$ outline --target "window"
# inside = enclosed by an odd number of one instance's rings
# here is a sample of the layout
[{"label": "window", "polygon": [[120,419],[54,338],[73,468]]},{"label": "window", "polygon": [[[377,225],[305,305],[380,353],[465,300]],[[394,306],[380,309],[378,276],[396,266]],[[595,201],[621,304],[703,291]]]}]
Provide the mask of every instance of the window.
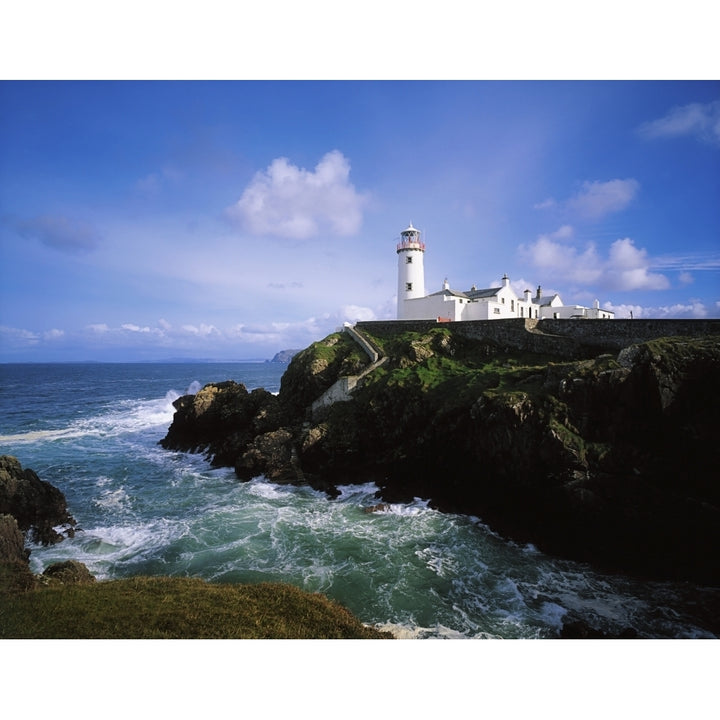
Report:
[{"label": "window", "polygon": [[406,291],[412,291],[412,284],[413,283],[410,282],[406,283]]},{"label": "window", "polygon": [[407,255],[406,258],[406,264],[410,264],[413,262],[413,258],[411,255]]},{"label": "window", "polygon": [[514,300],[512,298],[511,300],[511,311],[514,312],[515,308]]},{"label": "window", "polygon": [[502,296],[501,301],[504,305],[505,303],[505,298],[503,297]]}]

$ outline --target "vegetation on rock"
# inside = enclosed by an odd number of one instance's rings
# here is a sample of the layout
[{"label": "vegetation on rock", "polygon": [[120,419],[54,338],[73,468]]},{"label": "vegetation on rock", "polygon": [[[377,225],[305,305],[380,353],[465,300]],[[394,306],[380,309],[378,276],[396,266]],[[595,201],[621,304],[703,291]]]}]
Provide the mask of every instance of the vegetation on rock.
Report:
[{"label": "vegetation on rock", "polygon": [[[2,512],[0,516],[0,638],[78,639],[205,638],[391,638],[390,634],[365,626],[346,609],[319,594],[312,594],[286,584],[270,583],[255,585],[220,585],[189,578],[139,577],[98,583],[83,563],[71,560],[52,564],[39,576],[31,572],[28,560],[30,553],[24,546],[25,539],[16,517]],[[2,455],[0,462],[3,497],[23,500],[5,504],[31,518],[50,518],[59,506],[66,518],[65,498],[57,488],[38,479],[33,470],[23,470],[17,458]],[[224,384],[221,388],[207,389],[193,408],[197,418],[210,411],[218,394],[236,392],[238,397],[248,396],[232,384]]]},{"label": "vegetation on rock", "polygon": [[373,639],[392,638],[391,634],[365,626],[346,609],[322,595],[306,592],[287,584],[265,583],[249,585],[212,584],[198,579],[161,577],[136,577],[122,580],[43,587],[29,592],[14,592],[3,597],[3,610],[0,616],[0,638],[79,639]]},{"label": "vegetation on rock", "polygon": [[[720,395],[720,338],[661,338],[585,360],[554,362],[552,357],[505,349],[491,341],[464,338],[446,326],[422,332],[402,332],[371,338],[388,359],[357,385],[350,400],[310,412],[311,403],[342,375],[357,374],[369,361],[348,333],[335,334],[297,354],[283,377],[280,394],[264,405],[236,407],[237,395],[222,393],[213,396],[218,413],[243,413],[247,430],[220,424],[206,449],[213,458],[225,457],[243,479],[257,473],[286,482],[307,482],[332,494],[335,485],[373,480],[380,486],[379,498],[390,502],[425,496],[441,509],[478,515],[508,536],[531,542],[552,553],[642,575],[689,579],[710,584],[720,582],[720,573],[708,548],[720,547],[720,490],[715,469],[720,466],[720,446],[712,440],[714,399]],[[187,421],[183,408],[192,401],[182,398],[166,441],[168,448],[192,449],[191,444],[178,442],[172,427]],[[247,441],[243,437],[262,416],[265,428]]]}]

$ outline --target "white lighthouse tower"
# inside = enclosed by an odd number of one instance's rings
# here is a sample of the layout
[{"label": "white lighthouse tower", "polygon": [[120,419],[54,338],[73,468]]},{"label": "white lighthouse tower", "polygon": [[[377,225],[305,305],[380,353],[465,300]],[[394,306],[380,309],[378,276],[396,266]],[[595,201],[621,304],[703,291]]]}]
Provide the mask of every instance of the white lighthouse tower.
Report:
[{"label": "white lighthouse tower", "polygon": [[406,319],[405,300],[425,297],[424,266],[424,259],[425,245],[421,240],[420,231],[413,227],[411,222],[408,227],[401,232],[401,241],[397,244],[398,264],[397,318],[398,319]]}]

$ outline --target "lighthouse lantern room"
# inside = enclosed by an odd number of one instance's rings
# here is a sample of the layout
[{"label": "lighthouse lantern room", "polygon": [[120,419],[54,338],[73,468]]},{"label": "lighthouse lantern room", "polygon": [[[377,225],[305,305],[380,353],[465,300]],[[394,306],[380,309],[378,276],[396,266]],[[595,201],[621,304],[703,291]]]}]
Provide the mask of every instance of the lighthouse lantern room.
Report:
[{"label": "lighthouse lantern room", "polygon": [[425,297],[424,276],[424,267],[423,263],[425,246],[421,239],[421,232],[411,224],[401,232],[401,241],[397,244],[398,266],[397,319],[405,319],[405,300]]}]

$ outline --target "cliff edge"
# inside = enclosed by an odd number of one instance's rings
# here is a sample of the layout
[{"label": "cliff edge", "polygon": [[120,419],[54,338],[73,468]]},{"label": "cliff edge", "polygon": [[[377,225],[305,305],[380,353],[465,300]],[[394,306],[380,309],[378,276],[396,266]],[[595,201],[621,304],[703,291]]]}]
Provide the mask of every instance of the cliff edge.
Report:
[{"label": "cliff edge", "polygon": [[[209,384],[196,395],[178,399],[173,423],[161,444],[168,449],[205,452],[214,464],[233,466],[240,480],[262,475],[278,482],[308,483],[333,495],[338,484],[376,481],[381,499],[389,502],[425,497],[440,509],[479,516],[504,535],[534,545],[550,553],[592,563],[606,569],[657,578],[685,579],[704,584],[720,584],[720,572],[715,559],[720,543],[720,445],[714,440],[714,399],[720,396],[720,336],[659,338],[581,360],[558,361],[557,357],[509,348],[491,339],[465,337],[440,326],[416,332],[403,331],[369,337],[387,361],[365,375],[370,360],[348,333],[336,333],[296,354],[284,375],[278,396],[234,383]],[[337,396],[337,401],[318,407],[315,401],[345,376],[362,377],[350,394]]]}]

